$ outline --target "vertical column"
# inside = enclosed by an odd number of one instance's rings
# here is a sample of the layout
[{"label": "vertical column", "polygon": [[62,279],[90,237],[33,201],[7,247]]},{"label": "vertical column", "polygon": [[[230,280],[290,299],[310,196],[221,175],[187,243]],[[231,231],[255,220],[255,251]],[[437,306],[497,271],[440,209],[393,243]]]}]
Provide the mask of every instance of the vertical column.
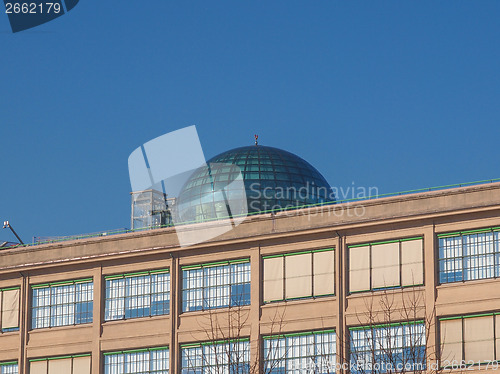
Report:
[{"label": "vertical column", "polygon": [[263,372],[262,351],[262,347],[260,343],[260,317],[261,313],[260,309],[260,305],[262,290],[261,277],[262,268],[260,250],[260,246],[251,249],[250,259],[251,273],[251,277],[250,282],[251,286],[250,305],[250,315],[248,320],[250,323],[250,367],[254,364],[258,364],[259,368],[258,372]]},{"label": "vertical column", "polygon": [[29,363],[27,359],[27,355],[28,333],[30,326],[31,305],[29,283],[29,276],[20,273],[22,277],[22,280],[20,292],[20,317],[19,324],[20,322],[19,331],[20,342],[19,346],[20,348],[18,365],[19,373],[22,374],[28,373],[28,367]]},{"label": "vertical column", "polygon": [[436,362],[439,349],[439,341],[437,332],[436,299],[436,293],[437,279],[436,274],[437,268],[436,264],[437,258],[436,254],[437,248],[437,243],[435,239],[435,235],[434,224],[424,226],[424,268],[425,290],[426,326],[428,337],[427,357],[428,364],[431,363]]},{"label": "vertical column", "polygon": [[[335,248],[336,248],[336,266],[335,270],[336,272],[335,277],[337,301],[337,326],[336,330],[337,338],[337,361],[344,369],[344,363],[348,362],[348,338],[347,340],[348,333],[345,315],[346,305],[348,270],[346,266],[347,264],[347,250],[345,237],[344,237],[339,233],[337,233]],[[340,372],[344,372],[343,368]]]},{"label": "vertical column", "polygon": [[101,343],[102,325],[104,318],[104,313],[105,305],[103,291],[104,286],[102,280],[102,267],[99,263],[99,266],[93,269],[93,285],[94,289],[93,312],[92,335],[93,336],[92,345],[91,373],[96,374],[100,373],[100,368],[102,367],[101,360]]},{"label": "vertical column", "polygon": [[178,258],[171,252],[170,275],[171,288],[170,293],[170,322],[169,331],[170,335],[169,346],[169,361],[170,373],[177,373],[180,369],[180,349],[178,352],[178,339],[177,332],[179,324],[179,315],[181,312],[181,303],[179,302],[181,299],[181,289],[180,285],[182,281]]}]

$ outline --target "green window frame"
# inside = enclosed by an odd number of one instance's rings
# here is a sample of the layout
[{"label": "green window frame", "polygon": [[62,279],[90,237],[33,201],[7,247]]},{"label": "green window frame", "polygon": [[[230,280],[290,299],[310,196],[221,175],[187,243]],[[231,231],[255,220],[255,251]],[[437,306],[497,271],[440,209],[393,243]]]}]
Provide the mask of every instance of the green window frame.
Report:
[{"label": "green window frame", "polygon": [[264,304],[288,300],[293,300],[322,297],[331,296],[335,296],[335,278],[336,274],[335,267],[335,247],[324,248],[311,250],[293,252],[262,256],[263,266],[263,300]]},{"label": "green window frame", "polygon": [[154,270],[139,272],[105,276],[105,321],[118,320],[143,317],[147,317],[170,314],[170,273],[169,269]]}]

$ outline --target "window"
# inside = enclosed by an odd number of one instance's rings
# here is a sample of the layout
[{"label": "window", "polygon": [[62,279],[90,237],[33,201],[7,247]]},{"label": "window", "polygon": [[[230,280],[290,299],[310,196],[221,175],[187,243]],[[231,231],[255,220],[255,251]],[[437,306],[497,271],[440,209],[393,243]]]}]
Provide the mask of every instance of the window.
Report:
[{"label": "window", "polygon": [[16,331],[19,330],[19,305],[20,287],[12,287],[8,288],[0,289],[0,307],[1,331],[4,332]]},{"label": "window", "polygon": [[369,243],[349,246],[349,289],[350,293],[401,287],[420,285],[424,284],[423,271],[423,239],[419,237],[406,239],[373,243]]},{"label": "window", "polygon": [[286,300],[334,295],[335,291],[335,253],[334,248],[324,249],[309,251],[268,256],[263,256],[264,277],[263,275],[264,291],[263,297],[265,303]]},{"label": "window", "polygon": [[117,352],[104,353],[104,374],[114,374],[118,373],[123,374],[169,374],[169,352],[168,347],[158,347],[156,348],[151,348]]},{"label": "window", "polygon": [[445,283],[489,278],[500,277],[500,228],[487,229],[443,234],[438,235],[439,245],[439,273],[440,283]]},{"label": "window", "polygon": [[9,362],[0,362],[0,374],[18,374],[18,365],[17,361],[13,361]]},{"label": "window", "polygon": [[387,325],[356,327],[349,328],[350,336],[350,364],[351,372],[355,373],[415,371],[425,371],[426,360],[425,353],[425,326],[421,321],[413,323],[398,323]]},{"label": "window", "polygon": [[249,373],[250,369],[249,360],[250,362],[249,339],[241,339],[228,342],[211,342],[181,345],[181,363],[182,367],[181,374],[227,373],[232,374],[240,374]]},{"label": "window", "polygon": [[83,354],[79,355],[34,359],[30,360],[29,374],[91,374],[91,354]]},{"label": "window", "polygon": [[323,331],[294,334],[288,334],[278,337],[264,337],[264,356],[265,372],[275,374],[298,373],[331,373],[335,372],[336,366],[336,335],[334,330]]},{"label": "window", "polygon": [[105,321],[169,314],[170,298],[170,275],[168,269],[139,273],[116,275],[106,277]]},{"label": "window", "polygon": [[441,355],[441,366],[446,367],[460,365],[463,360],[468,365],[472,365],[496,360],[500,360],[500,313],[490,313],[488,314],[463,316],[440,319]]},{"label": "window", "polygon": [[93,283],[91,278],[79,280],[61,282],[32,286],[32,329],[40,328],[91,323],[93,316]]},{"label": "window", "polygon": [[250,264],[249,259],[222,262],[182,267],[182,297],[183,301],[182,306],[184,312],[233,306],[250,305]]}]

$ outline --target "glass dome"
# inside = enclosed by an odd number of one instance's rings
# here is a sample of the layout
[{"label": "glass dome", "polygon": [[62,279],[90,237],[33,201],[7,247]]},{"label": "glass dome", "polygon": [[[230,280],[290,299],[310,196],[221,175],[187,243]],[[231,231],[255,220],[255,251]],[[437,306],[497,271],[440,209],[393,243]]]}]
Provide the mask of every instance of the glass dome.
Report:
[{"label": "glass dome", "polygon": [[[190,205],[189,214],[184,214],[184,220],[197,221],[222,217],[229,207],[227,201],[246,197],[245,209],[229,210],[232,216],[247,213],[253,213],[274,210],[281,210],[309,204],[315,204],[335,201],[331,187],[322,175],[310,164],[298,156],[286,151],[272,147],[258,145],[237,148],[224,152],[214,157],[207,162],[208,166],[197,169],[190,177],[183,187],[179,196],[184,205]],[[244,186],[244,192],[226,187],[240,178],[240,186]],[[213,196],[207,200],[207,194],[218,191],[226,188],[225,194],[220,194],[214,200]]]}]

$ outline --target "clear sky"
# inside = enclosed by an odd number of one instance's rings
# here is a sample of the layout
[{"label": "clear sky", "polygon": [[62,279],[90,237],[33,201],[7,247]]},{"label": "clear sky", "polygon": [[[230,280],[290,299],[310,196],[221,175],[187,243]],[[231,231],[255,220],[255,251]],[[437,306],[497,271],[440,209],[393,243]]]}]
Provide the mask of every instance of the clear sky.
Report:
[{"label": "clear sky", "polygon": [[[0,222],[8,219],[25,241],[31,241],[33,236],[69,235],[130,226],[130,187],[127,164],[129,154],[144,142],[176,129],[196,124],[206,158],[228,149],[253,143],[253,134],[259,134],[260,143],[286,149],[311,162],[334,187],[375,186],[383,193],[500,177],[499,162],[500,116],[500,1],[490,1],[206,1],[132,1],[82,0],[72,11],[48,24],[12,35],[6,14],[0,14],[0,132],[1,148]],[[13,234],[3,229],[0,240],[14,240]]]}]

